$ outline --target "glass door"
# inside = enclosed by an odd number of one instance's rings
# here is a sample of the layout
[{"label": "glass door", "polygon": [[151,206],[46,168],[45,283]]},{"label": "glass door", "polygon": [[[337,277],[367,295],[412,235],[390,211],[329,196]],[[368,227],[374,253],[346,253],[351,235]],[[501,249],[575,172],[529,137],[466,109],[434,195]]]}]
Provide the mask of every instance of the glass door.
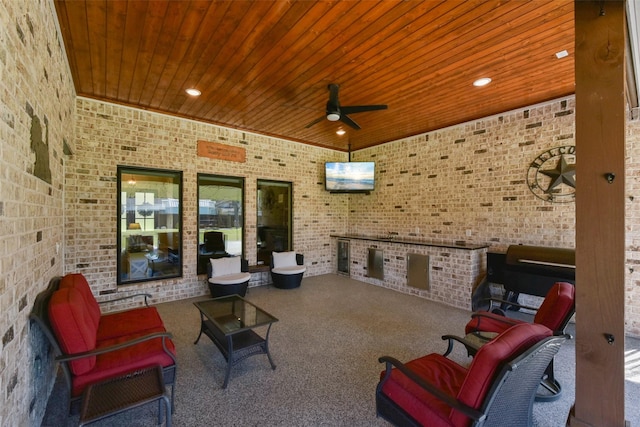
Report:
[{"label": "glass door", "polygon": [[288,182],[261,180],[257,181],[257,263],[269,265],[272,252],[280,252],[292,250],[292,183]]}]

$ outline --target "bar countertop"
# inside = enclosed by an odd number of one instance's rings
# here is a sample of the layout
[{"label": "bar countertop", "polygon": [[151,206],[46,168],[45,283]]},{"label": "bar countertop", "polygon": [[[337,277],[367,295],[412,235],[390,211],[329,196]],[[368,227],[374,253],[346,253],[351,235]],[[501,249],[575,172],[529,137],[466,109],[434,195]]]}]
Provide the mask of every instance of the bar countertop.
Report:
[{"label": "bar countertop", "polygon": [[331,234],[330,237],[342,239],[363,240],[388,243],[407,244],[412,245],[438,247],[454,249],[469,250],[476,250],[488,248],[490,246],[486,244],[470,244],[461,240],[449,242],[444,241],[432,241],[406,238],[395,235],[375,236],[370,236],[354,234]]}]

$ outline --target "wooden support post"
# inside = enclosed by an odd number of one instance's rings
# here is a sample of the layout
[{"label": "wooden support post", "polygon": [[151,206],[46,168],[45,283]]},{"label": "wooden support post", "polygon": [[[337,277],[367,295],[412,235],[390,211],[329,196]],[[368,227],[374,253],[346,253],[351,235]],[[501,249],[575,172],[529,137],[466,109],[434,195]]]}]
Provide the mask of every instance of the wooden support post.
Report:
[{"label": "wooden support post", "polygon": [[624,84],[625,22],[624,2],[619,0],[602,1],[575,1],[576,95],[576,369],[576,400],[569,419],[569,426],[624,426],[624,375],[625,247],[624,208],[625,168],[625,88]]}]

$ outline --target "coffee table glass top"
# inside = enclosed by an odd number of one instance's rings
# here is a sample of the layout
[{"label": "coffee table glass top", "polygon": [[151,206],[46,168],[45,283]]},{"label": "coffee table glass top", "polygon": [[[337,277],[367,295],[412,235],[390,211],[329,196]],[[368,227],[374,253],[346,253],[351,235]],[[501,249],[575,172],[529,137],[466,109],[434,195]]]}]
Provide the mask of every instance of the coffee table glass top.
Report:
[{"label": "coffee table glass top", "polygon": [[193,303],[205,317],[215,324],[218,329],[226,335],[232,334],[278,321],[278,319],[245,299],[237,295],[227,296]]}]

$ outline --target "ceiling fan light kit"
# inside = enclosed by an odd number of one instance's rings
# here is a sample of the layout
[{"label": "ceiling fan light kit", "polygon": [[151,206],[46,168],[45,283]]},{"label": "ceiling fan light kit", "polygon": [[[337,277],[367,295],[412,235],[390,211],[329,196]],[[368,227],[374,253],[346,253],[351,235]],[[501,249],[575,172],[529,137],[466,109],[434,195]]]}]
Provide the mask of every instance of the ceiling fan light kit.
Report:
[{"label": "ceiling fan light kit", "polygon": [[326,112],[324,116],[313,121],[304,127],[309,128],[326,118],[330,122],[341,121],[354,129],[358,130],[362,128],[347,115],[363,112],[387,109],[387,105],[372,105],[350,106],[340,106],[338,97],[339,85],[337,84],[329,84],[328,87],[330,94],[329,100],[326,105]]},{"label": "ceiling fan light kit", "polygon": [[485,86],[491,83],[492,79],[488,77],[485,77],[475,80],[473,83],[474,86],[479,87]]}]

